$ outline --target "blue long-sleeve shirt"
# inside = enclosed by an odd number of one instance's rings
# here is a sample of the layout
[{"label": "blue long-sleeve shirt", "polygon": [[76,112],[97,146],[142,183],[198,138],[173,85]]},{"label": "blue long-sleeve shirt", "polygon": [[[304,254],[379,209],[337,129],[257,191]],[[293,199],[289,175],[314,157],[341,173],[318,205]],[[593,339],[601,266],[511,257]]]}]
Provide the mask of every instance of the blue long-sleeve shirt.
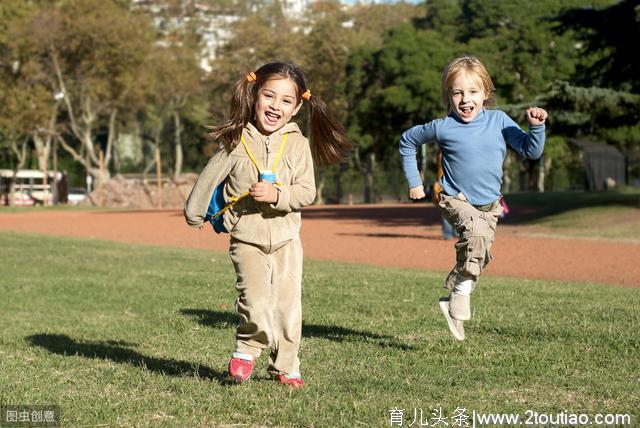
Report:
[{"label": "blue long-sleeve shirt", "polygon": [[536,159],[542,155],[545,139],[545,125],[529,125],[529,132],[524,131],[506,114],[499,110],[482,110],[471,122],[465,123],[453,113],[444,118],[436,119],[423,125],[414,126],[402,134],[400,141],[400,152],[403,169],[410,188],[423,184],[417,167],[416,156],[417,149],[420,145],[428,143],[437,143],[442,153],[443,176],[441,180],[441,185],[445,194],[455,196],[461,191],[472,205],[482,205],[490,203],[499,198],[503,174],[502,168],[506,152],[506,143],[525,158]]}]

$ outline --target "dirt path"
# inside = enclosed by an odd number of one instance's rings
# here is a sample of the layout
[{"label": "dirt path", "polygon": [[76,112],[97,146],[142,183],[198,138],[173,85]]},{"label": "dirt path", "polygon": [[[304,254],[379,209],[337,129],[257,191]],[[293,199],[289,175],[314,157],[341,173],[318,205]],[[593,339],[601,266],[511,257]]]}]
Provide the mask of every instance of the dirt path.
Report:
[{"label": "dirt path", "polygon": [[[417,205],[404,204],[398,205],[309,207],[304,210],[302,234],[305,257],[316,259],[333,260],[401,267],[448,271],[454,262],[453,241],[443,241],[440,236],[439,216],[435,209]],[[630,287],[640,287],[640,244],[603,240],[538,238],[519,235],[518,226],[500,225],[493,251],[495,258],[485,274],[536,279],[551,279],[612,284]],[[16,213],[0,213],[0,230],[6,230],[103,239],[116,241],[191,248],[227,250],[229,235],[216,235],[209,227],[199,230],[187,227],[179,210],[126,212],[39,211]]]}]

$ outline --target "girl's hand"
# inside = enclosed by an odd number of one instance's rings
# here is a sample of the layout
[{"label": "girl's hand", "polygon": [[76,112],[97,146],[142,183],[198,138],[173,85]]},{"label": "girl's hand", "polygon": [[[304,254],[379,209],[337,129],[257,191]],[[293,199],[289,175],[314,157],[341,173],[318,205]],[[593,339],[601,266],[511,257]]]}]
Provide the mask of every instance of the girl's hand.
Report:
[{"label": "girl's hand", "polygon": [[532,107],[527,109],[526,113],[528,122],[531,125],[540,125],[544,124],[546,119],[548,116],[547,112],[544,109],[536,107]]},{"label": "girl's hand", "polygon": [[259,202],[273,203],[277,203],[278,199],[278,191],[276,187],[272,184],[268,182],[257,182],[252,185],[249,192],[250,196]]},{"label": "girl's hand", "polygon": [[420,185],[409,189],[409,198],[413,200],[417,200],[422,199],[426,197],[426,195],[424,191],[424,186]]}]

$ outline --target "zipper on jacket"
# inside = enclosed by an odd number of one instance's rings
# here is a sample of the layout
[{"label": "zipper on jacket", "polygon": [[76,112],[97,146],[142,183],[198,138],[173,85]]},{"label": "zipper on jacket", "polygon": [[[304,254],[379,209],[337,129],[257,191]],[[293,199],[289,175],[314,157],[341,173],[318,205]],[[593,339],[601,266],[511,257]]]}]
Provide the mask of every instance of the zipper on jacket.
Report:
[{"label": "zipper on jacket", "polygon": [[266,152],[264,168],[267,169],[269,168],[269,154],[271,150],[270,147],[270,140],[268,136],[265,139],[265,144]]}]

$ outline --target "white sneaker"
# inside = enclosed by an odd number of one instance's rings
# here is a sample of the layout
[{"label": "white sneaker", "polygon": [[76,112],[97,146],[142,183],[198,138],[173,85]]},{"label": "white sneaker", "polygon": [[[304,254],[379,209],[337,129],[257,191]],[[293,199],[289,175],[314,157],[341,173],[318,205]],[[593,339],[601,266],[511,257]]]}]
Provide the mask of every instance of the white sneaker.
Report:
[{"label": "white sneaker", "polygon": [[457,319],[452,318],[449,312],[449,302],[448,298],[440,298],[439,305],[441,310],[448,324],[449,329],[452,334],[457,340],[462,341],[465,339],[465,334],[463,325],[463,321],[455,320]]}]

